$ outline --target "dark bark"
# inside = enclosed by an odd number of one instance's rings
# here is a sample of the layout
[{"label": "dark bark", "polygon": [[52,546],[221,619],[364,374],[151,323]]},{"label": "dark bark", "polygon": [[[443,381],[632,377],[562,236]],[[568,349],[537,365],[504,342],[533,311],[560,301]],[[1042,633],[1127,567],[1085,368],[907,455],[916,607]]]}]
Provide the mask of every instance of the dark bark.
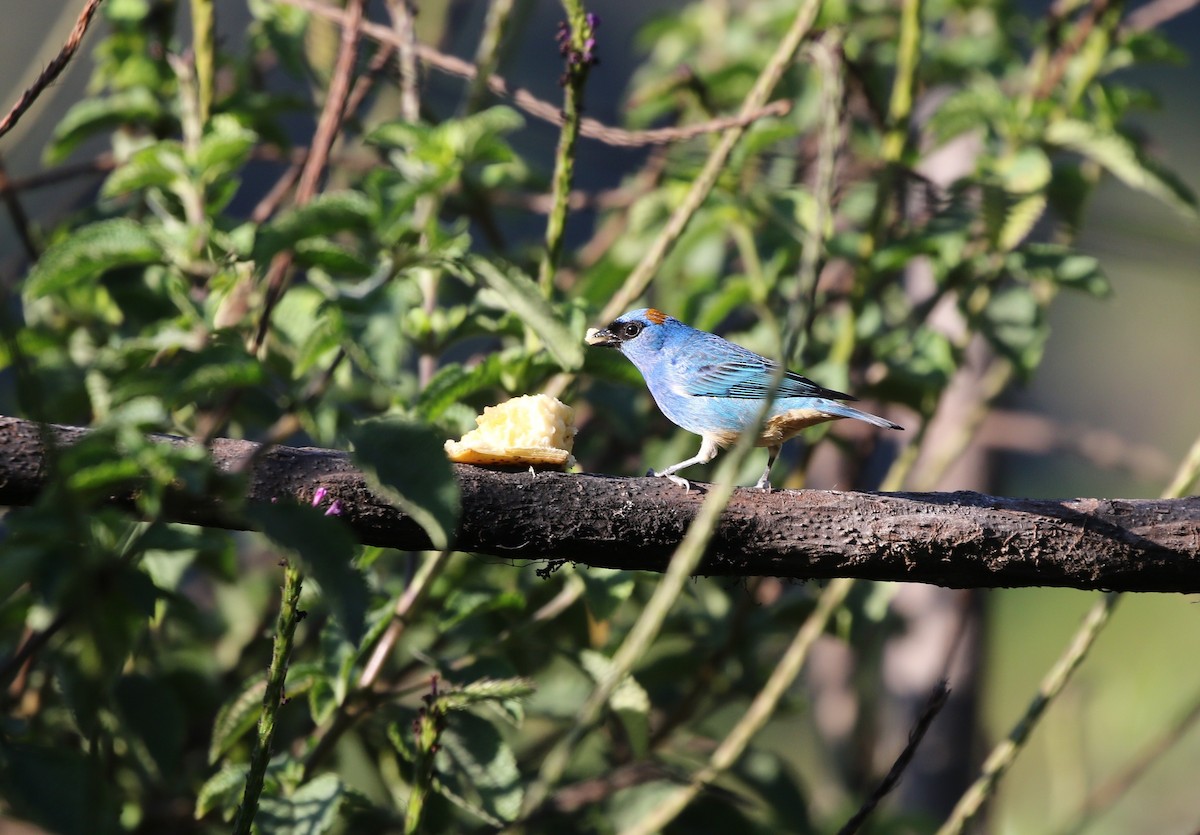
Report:
[{"label": "dark bark", "polygon": [[[711,575],[761,575],[809,579],[841,576],[930,583],[950,587],[1051,586],[1130,591],[1200,592],[1200,497],[1172,500],[1024,500],[964,492],[872,494],[808,490],[766,492],[747,488],[736,490],[716,532],[701,573]],[[516,559],[558,559],[617,569],[662,571],[705,498],[703,484],[688,492],[663,479],[543,472],[504,472],[456,464],[463,508],[455,548]],[[248,503],[292,500],[308,503],[319,486],[342,504],[344,520],[362,543],[408,550],[428,548],[428,539],[412,519],[372,493],[345,453],[312,448],[275,447],[259,455],[250,478]],[[34,502],[46,483],[45,456],[37,424],[0,416],[0,505],[25,505]],[[167,505],[171,521],[234,529],[247,528],[227,502],[178,497]],[[209,448],[219,470],[234,473],[259,447],[252,442],[216,439]],[[69,427],[50,428],[59,443],[70,444],[89,430]],[[186,439],[158,435],[163,443],[186,444]],[[110,497],[114,503],[129,504],[131,495]]]}]

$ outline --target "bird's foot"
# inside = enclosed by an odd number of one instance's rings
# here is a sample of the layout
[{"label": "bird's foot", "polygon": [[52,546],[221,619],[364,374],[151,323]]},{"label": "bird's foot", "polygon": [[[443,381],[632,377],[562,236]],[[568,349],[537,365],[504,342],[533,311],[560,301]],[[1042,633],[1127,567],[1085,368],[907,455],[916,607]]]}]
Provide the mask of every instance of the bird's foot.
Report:
[{"label": "bird's foot", "polygon": [[774,492],[768,475],[764,474],[758,481],[755,486],[758,489],[768,492]]},{"label": "bird's foot", "polygon": [[691,486],[690,482],[685,478],[666,472],[659,473],[651,468],[647,472],[647,477],[665,477],[674,483],[684,488],[685,492],[690,492]]}]

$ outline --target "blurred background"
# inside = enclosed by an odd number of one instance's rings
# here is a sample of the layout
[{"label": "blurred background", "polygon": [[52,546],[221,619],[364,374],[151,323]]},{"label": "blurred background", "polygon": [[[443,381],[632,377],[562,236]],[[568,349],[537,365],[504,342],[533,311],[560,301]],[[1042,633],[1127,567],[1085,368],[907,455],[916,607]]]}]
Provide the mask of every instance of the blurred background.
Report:
[{"label": "blurred background", "polygon": [[[1162,490],[1200,430],[1200,231],[1176,213],[1108,178],[1098,191],[1077,244],[1099,259],[1114,288],[1106,300],[1065,292],[1054,304],[1044,361],[1031,382],[1010,389],[957,470],[938,484],[939,489],[974,489],[1022,497],[1154,497]],[[1047,717],[1000,790],[988,829],[1000,833],[1056,832],[1072,818],[1091,791],[1166,734],[1200,702],[1200,603],[1195,596],[1144,594],[1127,596],[1090,657]],[[981,614],[976,676],[968,691],[979,696],[980,750],[1007,733],[1096,595],[1056,588],[988,591],[969,604]],[[1188,65],[1138,69],[1132,79],[1154,93],[1161,103],[1157,111],[1137,115],[1136,122],[1153,140],[1152,151],[1195,189],[1200,187],[1200,108],[1197,99],[1200,60],[1200,10],[1193,8],[1165,24],[1170,40],[1188,55]],[[1089,833],[1194,832],[1200,825],[1200,797],[1194,789],[1200,769],[1200,730],[1195,723],[1180,731],[1172,746],[1110,811],[1084,827]],[[595,0],[587,6],[601,17],[600,64],[587,85],[586,113],[607,124],[623,124],[629,78],[646,50],[637,33],[650,20],[677,6],[665,0]],[[6,108],[55,54],[76,16],[79,4],[10,0],[8,13],[21,21],[0,27],[0,99]],[[89,34],[84,51],[0,147],[9,178],[18,181],[44,173],[42,154],[54,126],[70,104],[84,96],[91,67],[88,48],[99,40],[102,28]],[[519,2],[519,20],[499,71],[511,82],[553,102],[559,96],[557,55],[522,46],[522,37],[546,38],[562,15],[557,2]],[[418,38],[464,58],[473,54],[485,6],[482,2],[421,2]],[[647,153],[582,141],[576,187],[589,192],[616,187]],[[25,208],[40,226],[50,226],[99,185],[99,177],[83,177],[24,192]],[[532,119],[514,141],[520,150],[539,149],[549,171],[558,130]],[[0,262],[11,268],[24,260],[7,216],[0,223]],[[583,210],[569,220],[567,248],[587,240],[595,217]],[[240,26],[235,18],[221,18],[219,33],[227,48],[236,43]],[[917,609],[940,606],[919,589],[907,601]],[[812,676],[837,667],[837,658],[817,656]],[[821,764],[801,764],[817,788],[823,779]],[[78,150],[74,160],[85,160],[98,149],[95,145]],[[824,684],[810,682],[818,706]],[[430,97],[445,82],[434,77]],[[937,758],[934,743],[921,756]]]}]

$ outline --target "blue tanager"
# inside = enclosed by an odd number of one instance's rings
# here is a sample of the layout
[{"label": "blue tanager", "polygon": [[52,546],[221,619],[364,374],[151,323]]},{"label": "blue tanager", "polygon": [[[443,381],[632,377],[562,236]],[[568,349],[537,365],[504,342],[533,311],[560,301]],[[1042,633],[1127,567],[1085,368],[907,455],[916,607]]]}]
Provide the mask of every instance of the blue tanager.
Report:
[{"label": "blue tanager", "polygon": [[[640,370],[659,409],[675,424],[703,438],[698,454],[652,475],[668,478],[687,489],[690,482],[674,473],[693,465],[710,462],[721,448],[729,446],[754,422],[778,367],[778,363],[713,334],[695,329],[654,308],[629,311],[602,329],[590,328],[585,339],[590,345],[616,348]],[[756,487],[770,490],[770,470],[786,441],[811,425],[843,418],[858,419],[882,428],[903,429],[896,423],[836,401],[855,400],[854,396],[826,389],[790,370],[784,374],[756,445],[768,448],[768,463]]]}]

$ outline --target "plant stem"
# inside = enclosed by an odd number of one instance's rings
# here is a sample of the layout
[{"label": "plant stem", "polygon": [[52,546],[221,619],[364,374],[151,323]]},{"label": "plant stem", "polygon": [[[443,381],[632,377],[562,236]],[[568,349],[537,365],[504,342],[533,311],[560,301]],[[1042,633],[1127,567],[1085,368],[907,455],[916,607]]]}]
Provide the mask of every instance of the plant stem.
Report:
[{"label": "plant stem", "polygon": [[962,832],[994,790],[996,785],[1010,767],[1047,707],[1059,695],[1069,679],[1090,650],[1121,596],[1120,592],[1109,592],[1093,605],[1067,648],[1043,679],[1040,687],[1021,718],[1013,728],[1006,739],[994,748],[985,761],[980,775],[961,797],[948,819],[938,831],[938,835],[951,835]]},{"label": "plant stem", "polygon": [[270,759],[278,711],[282,703],[288,664],[293,649],[296,626],[303,616],[298,606],[303,580],[302,572],[289,561],[284,563],[284,583],[280,610],[276,625],[273,653],[258,728],[258,735],[251,757],[243,799],[238,811],[233,830],[236,835],[249,835],[264,785],[265,775]]},{"label": "plant stem", "polygon": [[500,61],[500,49],[508,23],[512,15],[514,0],[491,0],[474,61],[476,72],[471,82],[461,108],[464,116],[478,111],[482,106],[488,91],[488,82],[495,72]]},{"label": "plant stem", "polygon": [[739,721],[712,754],[708,764],[694,774],[688,783],[658,803],[648,815],[624,831],[621,835],[650,835],[663,829],[682,812],[698,793],[737,761],[756,734],[762,729],[773,714],[779,701],[798,675],[814,642],[823,632],[826,624],[832,615],[843,603],[856,582],[852,579],[840,578],[830,582],[821,595],[814,610],[801,626],[765,684]]},{"label": "plant stem", "polygon": [[592,63],[585,54],[589,52],[587,42],[593,38],[592,26],[588,22],[581,0],[562,0],[568,19],[567,65],[563,79],[564,87],[563,124],[559,139],[551,191],[553,203],[547,219],[545,246],[539,265],[539,283],[546,298],[552,295],[554,274],[561,258],[569,199],[575,166],[575,150],[579,136],[582,113],[583,89]]},{"label": "plant stem", "polygon": [[[752,122],[744,121],[732,126],[725,131],[686,195],[654,242],[600,315],[597,321],[608,322],[625,312],[632,302],[643,293],[659,270],[669,250],[678,239],[711,191],[738,143]],[[800,6],[788,30],[743,102],[739,115],[743,117],[761,110],[785,71],[791,64],[800,45],[808,34],[820,7],[820,0],[806,0]]]},{"label": "plant stem", "polygon": [[216,57],[215,12],[213,0],[190,0],[191,18],[193,34],[193,50],[198,90],[199,116],[201,125],[207,125],[211,114],[214,96],[214,86]]}]

